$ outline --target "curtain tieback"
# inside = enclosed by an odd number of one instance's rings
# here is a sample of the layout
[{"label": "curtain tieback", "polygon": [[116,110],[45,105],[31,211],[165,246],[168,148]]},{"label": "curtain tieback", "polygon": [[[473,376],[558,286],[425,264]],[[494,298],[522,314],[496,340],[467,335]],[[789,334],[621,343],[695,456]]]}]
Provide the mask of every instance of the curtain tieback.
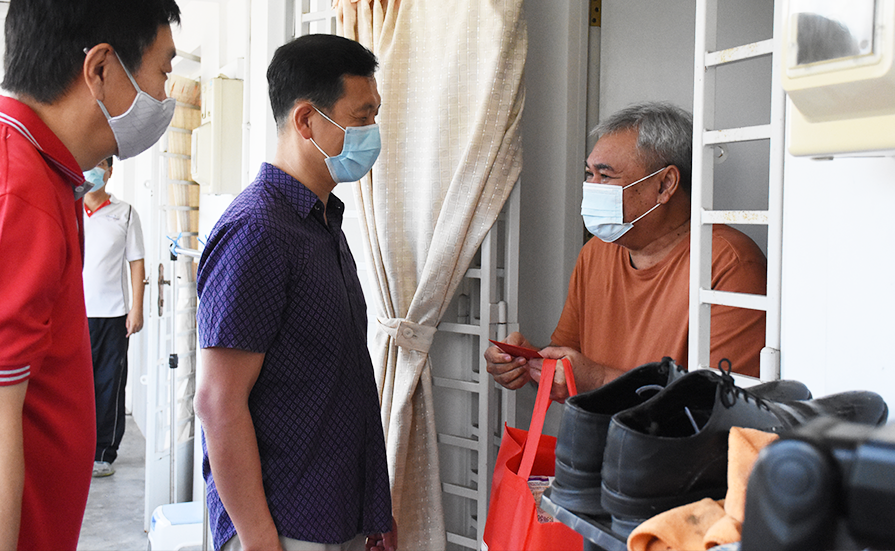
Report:
[{"label": "curtain tieback", "polygon": [[380,326],[385,332],[396,340],[397,345],[403,348],[413,350],[424,353],[428,353],[430,347],[434,336],[437,331],[436,327],[421,325],[403,318],[394,318],[382,319],[377,319]]}]

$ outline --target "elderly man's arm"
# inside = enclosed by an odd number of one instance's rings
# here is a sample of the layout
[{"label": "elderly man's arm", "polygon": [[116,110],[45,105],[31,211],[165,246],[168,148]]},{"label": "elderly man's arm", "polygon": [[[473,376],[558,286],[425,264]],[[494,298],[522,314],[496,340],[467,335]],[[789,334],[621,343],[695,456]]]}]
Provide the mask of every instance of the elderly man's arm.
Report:
[{"label": "elderly man's arm", "polygon": [[0,387],[0,549],[16,549],[18,545],[24,478],[24,460],[22,415],[28,381],[16,385]]},{"label": "elderly man's arm", "polygon": [[[520,356],[513,356],[492,345],[485,351],[487,370],[497,382],[506,388],[513,390],[520,388],[529,382],[540,383],[540,376],[543,359],[528,360]],[[573,348],[552,345],[540,350],[541,357],[549,359],[558,359],[565,358],[570,361],[578,391],[585,392],[598,388],[621,375],[623,371],[594,362]],[[551,400],[562,402],[570,396],[564,372],[561,364],[556,372],[551,391]],[[505,339],[507,343],[528,348],[535,348],[521,333],[513,332]]]},{"label": "elderly man's arm", "polygon": [[199,377],[195,399],[195,410],[202,423],[212,472],[221,501],[231,518],[244,550],[281,550],[279,536],[270,512],[262,482],[261,463],[254,426],[248,405],[249,395],[260,373],[265,355],[236,349],[218,348],[206,348],[201,350],[203,372]]}]

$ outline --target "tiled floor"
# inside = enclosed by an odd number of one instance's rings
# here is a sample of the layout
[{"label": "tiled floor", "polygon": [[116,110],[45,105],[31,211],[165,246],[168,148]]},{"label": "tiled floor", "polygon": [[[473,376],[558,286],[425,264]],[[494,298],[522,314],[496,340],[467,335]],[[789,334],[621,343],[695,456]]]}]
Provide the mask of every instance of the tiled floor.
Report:
[{"label": "tiled floor", "polygon": [[92,479],[89,496],[77,550],[82,551],[139,551],[147,549],[148,537],[143,528],[144,508],[145,439],[131,416],[127,416],[127,425],[118,458],[113,465],[116,471],[112,476]]}]

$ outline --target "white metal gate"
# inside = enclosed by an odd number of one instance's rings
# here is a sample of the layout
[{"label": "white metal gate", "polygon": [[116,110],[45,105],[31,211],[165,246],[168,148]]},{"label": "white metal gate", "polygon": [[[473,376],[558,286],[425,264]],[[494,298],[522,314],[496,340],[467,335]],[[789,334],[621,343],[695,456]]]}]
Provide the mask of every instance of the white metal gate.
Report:
[{"label": "white metal gate", "polygon": [[[148,233],[147,266],[149,281],[148,341],[145,382],[147,392],[145,498],[144,528],[148,530],[152,513],[158,505],[192,500],[193,489],[195,420],[192,405],[195,387],[197,334],[196,329],[196,288],[195,279],[196,257],[188,254],[172,255],[171,246],[176,243],[185,249],[184,242],[194,243],[198,233],[189,230],[189,218],[199,209],[173,197],[198,185],[186,179],[180,164],[189,165],[189,128],[178,128],[185,124],[176,117],[169,131],[153,149],[151,216]],[[197,107],[178,102],[178,109],[199,111]]]},{"label": "white metal gate", "polygon": [[[694,77],[693,138],[693,172],[692,195],[689,358],[688,363],[691,368],[709,367],[710,349],[710,312],[714,304],[766,311],[766,342],[761,354],[761,380],[774,380],[780,377],[780,295],[782,271],[783,148],[785,95],[780,84],[778,71],[779,43],[773,38],[716,52],[718,0],[696,0],[696,35]],[[768,226],[768,267],[766,296],[711,290],[712,224],[756,224]],[[767,211],[728,210],[724,211],[713,210],[713,182],[714,148],[723,144],[767,139],[770,148],[768,206]],[[715,89],[717,67],[761,56],[772,56],[771,105],[768,124],[741,128],[715,129]],[[781,21],[780,2],[774,2],[774,35],[778,36]]]},{"label": "white metal gate", "polygon": [[498,387],[486,370],[483,354],[490,345],[488,339],[503,340],[509,332],[518,331],[518,275],[520,208],[520,192],[518,181],[497,221],[486,237],[440,324],[430,354],[432,358],[436,414],[448,549],[477,549],[482,540],[489,502],[491,480],[504,423],[515,425],[515,392]]}]

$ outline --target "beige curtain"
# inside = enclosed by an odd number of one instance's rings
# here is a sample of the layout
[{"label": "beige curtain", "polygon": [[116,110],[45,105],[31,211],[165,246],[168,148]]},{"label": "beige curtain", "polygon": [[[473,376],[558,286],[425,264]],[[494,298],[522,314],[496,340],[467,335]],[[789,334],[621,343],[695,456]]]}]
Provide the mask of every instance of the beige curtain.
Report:
[{"label": "beige curtain", "polygon": [[425,0],[336,0],[340,34],[368,46],[379,58],[378,87],[383,100],[379,119],[384,149],[372,173],[357,185],[356,194],[367,241],[366,256],[375,273],[378,295],[373,299],[381,324],[371,351],[380,392],[394,504],[402,549],[439,550],[446,546],[429,350],[437,326],[472,259],[498,215],[521,171],[520,117],[524,101],[522,79],[527,43],[521,0],[456,0],[448,3]]}]

